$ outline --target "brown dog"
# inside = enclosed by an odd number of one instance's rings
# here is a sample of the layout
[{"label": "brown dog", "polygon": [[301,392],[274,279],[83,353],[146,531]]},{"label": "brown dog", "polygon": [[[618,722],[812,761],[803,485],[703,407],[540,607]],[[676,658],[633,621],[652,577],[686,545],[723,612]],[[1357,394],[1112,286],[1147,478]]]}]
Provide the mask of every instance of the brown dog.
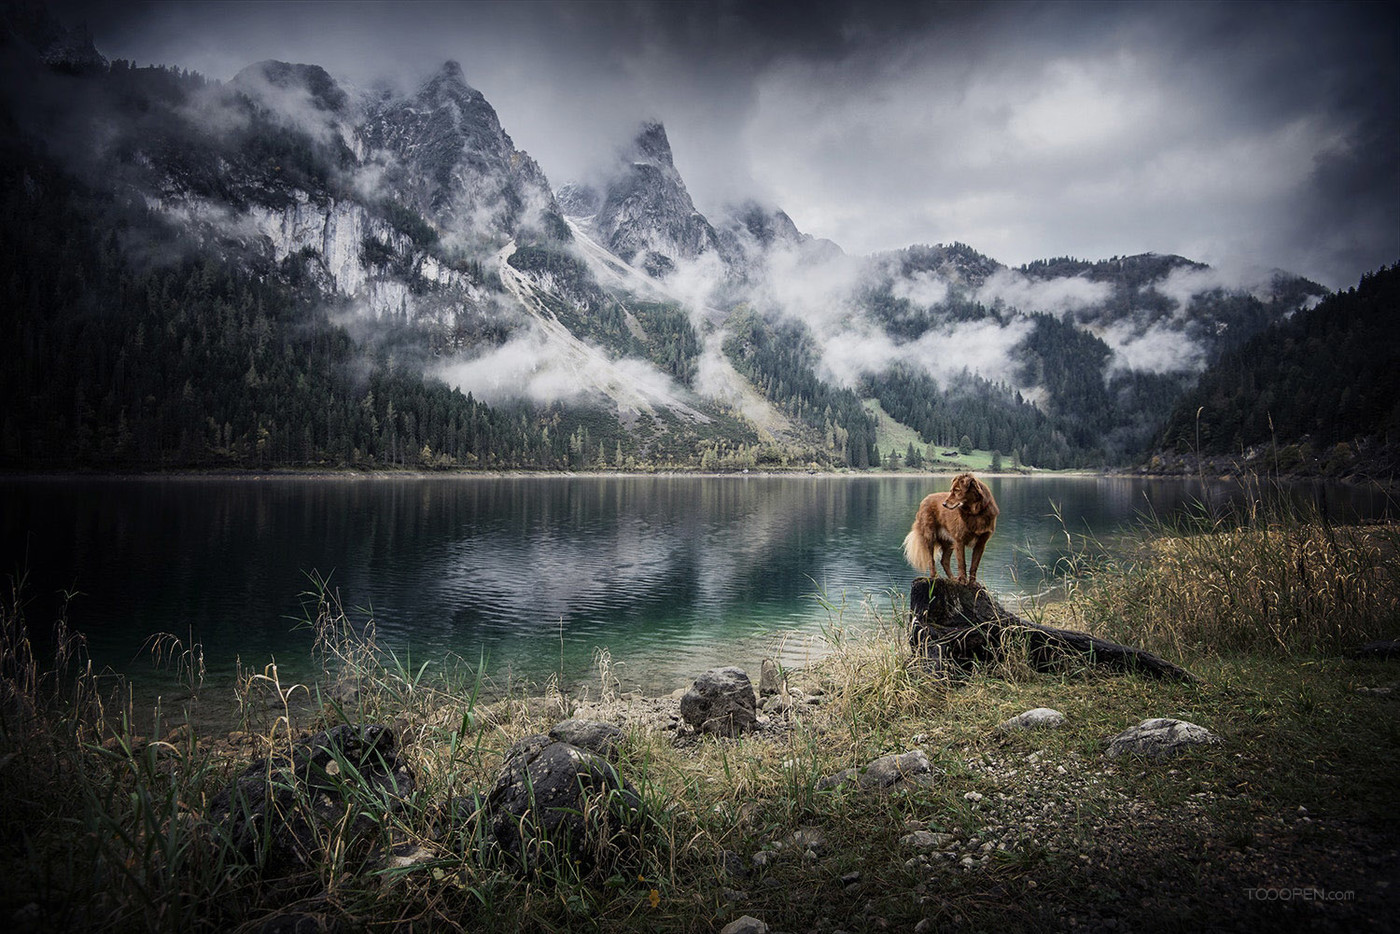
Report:
[{"label": "brown dog", "polygon": [[[930,494],[923,499],[917,511],[913,525],[904,542],[904,549],[907,560],[918,572],[928,568],[931,579],[937,577],[935,559],[939,557],[946,576],[952,578],[950,551],[955,548],[957,553],[958,581],[975,583],[977,572],[985,546],[994,531],[999,510],[989,488],[970,474],[961,474],[955,477],[949,491]],[[965,550],[969,544],[973,547],[970,569],[966,565]]]}]

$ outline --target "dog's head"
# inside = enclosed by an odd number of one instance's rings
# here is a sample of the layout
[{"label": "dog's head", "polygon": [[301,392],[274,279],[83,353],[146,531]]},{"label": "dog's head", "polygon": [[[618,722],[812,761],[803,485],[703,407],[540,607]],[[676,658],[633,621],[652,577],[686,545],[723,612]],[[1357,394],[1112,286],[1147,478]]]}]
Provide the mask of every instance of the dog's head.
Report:
[{"label": "dog's head", "polygon": [[954,478],[949,494],[942,504],[947,509],[961,509],[969,515],[976,515],[986,511],[996,515],[996,506],[989,488],[971,474],[963,473]]}]

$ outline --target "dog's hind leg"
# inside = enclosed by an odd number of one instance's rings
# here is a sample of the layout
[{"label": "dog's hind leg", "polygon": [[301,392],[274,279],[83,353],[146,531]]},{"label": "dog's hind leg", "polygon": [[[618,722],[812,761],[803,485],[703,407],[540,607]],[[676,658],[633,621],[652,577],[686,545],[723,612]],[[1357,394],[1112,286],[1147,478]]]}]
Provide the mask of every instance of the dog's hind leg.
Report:
[{"label": "dog's hind leg", "polygon": [[[950,563],[952,555],[953,539],[946,529],[938,526],[931,541],[932,549],[938,562],[942,565],[945,575],[951,579],[952,573]],[[937,578],[936,568],[931,570],[931,578]]]}]

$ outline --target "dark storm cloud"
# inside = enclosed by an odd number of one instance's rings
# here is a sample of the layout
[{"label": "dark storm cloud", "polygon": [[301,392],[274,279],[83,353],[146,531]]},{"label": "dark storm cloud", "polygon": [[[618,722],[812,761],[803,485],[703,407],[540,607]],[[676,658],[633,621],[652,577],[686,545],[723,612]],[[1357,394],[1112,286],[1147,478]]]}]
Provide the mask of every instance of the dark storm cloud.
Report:
[{"label": "dark storm cloud", "polygon": [[1011,264],[1064,253],[1089,258],[1139,251],[1177,252],[1239,272],[1278,265],[1339,287],[1400,256],[1400,52],[1395,4],[1384,3],[659,3],[67,3],[67,18],[85,18],[108,56],[176,64],[225,80],[247,63],[268,58],[313,62],[362,85],[383,77],[407,86],[450,57],[492,102],[518,145],[534,154],[556,185],[600,165],[644,116],[665,121],[679,166],[703,211],[750,193],[777,202],[805,229],[860,253],[956,238]]}]

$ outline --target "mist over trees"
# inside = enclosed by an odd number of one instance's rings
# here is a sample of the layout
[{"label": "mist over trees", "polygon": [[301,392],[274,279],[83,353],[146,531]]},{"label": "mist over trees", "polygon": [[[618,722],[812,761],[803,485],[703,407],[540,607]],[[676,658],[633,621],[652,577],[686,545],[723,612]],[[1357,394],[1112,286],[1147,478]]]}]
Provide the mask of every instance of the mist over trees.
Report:
[{"label": "mist over trees", "polygon": [[1291,468],[1306,460],[1350,459],[1352,442],[1372,443],[1391,448],[1400,444],[1400,265],[1393,265],[1364,276],[1356,287],[1329,296],[1314,307],[1274,324],[1219,359],[1181,399],[1172,412],[1160,439],[1160,447],[1170,451],[1230,456],[1263,446],[1293,445]]}]

